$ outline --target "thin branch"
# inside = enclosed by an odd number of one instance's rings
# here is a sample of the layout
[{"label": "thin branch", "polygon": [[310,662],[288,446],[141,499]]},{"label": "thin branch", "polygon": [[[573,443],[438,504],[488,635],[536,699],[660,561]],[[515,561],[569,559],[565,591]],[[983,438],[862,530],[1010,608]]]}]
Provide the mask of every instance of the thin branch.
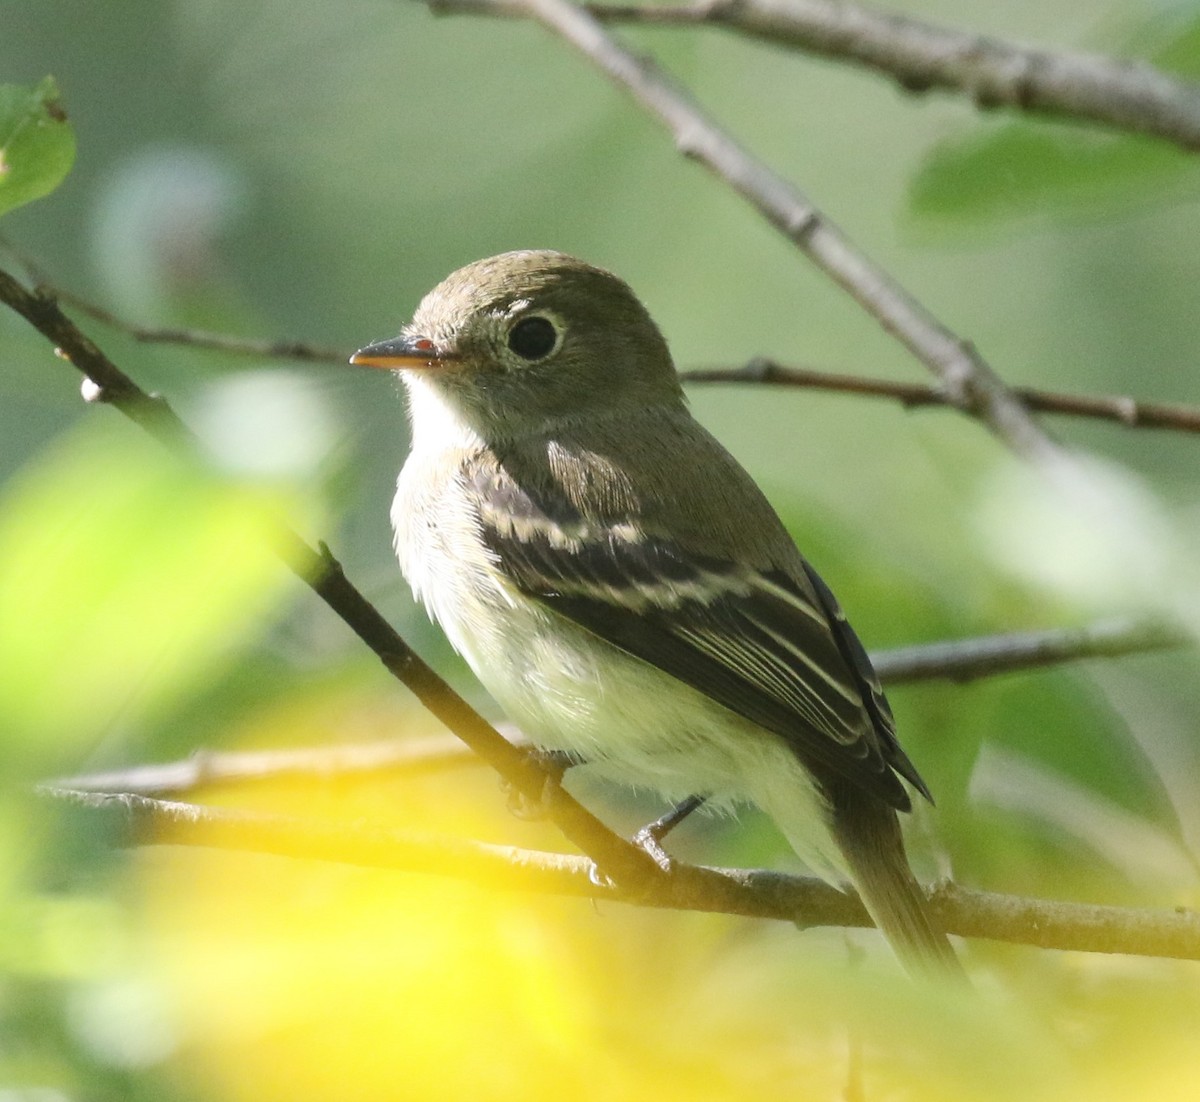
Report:
[{"label": "thin branch", "polygon": [[241,356],[270,359],[284,359],[310,363],[346,364],[350,355],[346,351],[292,339],[275,340],[238,337],[230,334],[180,327],[147,326],[128,321],[100,306],[70,292],[42,285],[44,290],[65,304],[104,324],[122,331],[138,342],[176,344]]},{"label": "thin branch", "polygon": [[[937,386],[900,382],[786,366],[765,358],[754,358],[741,367],[691,369],[680,372],[680,379],[687,385],[727,384],[757,384],[820,390],[862,396],[892,399],[909,408],[932,406],[953,407],[944,390]],[[1200,406],[1142,401],[1129,396],[1107,395],[1079,395],[1022,387],[1010,387],[1011,392],[1032,412],[1079,416],[1109,421],[1131,428],[1163,429],[1200,434]]]},{"label": "thin branch", "polygon": [[[755,357],[741,366],[684,369],[679,376],[686,385],[737,384],[779,386],[892,399],[909,408],[936,406],[955,408],[943,388],[933,385],[901,382],[787,366],[765,357]],[[42,290],[84,313],[144,343],[174,344],[260,359],[287,359],[307,363],[347,364],[349,351],[287,338],[276,340],[238,337],[230,334],[176,327],[152,327],[129,321],[75,294],[44,284]],[[1200,407],[1182,404],[1147,402],[1124,395],[1076,395],[1024,387],[1008,388],[1030,411],[1085,417],[1114,422],[1131,428],[1164,429],[1200,434]]]},{"label": "thin branch", "polygon": [[[529,799],[543,803],[548,816],[570,841],[594,859],[607,874],[618,879],[640,879],[657,875],[657,867],[645,852],[614,833],[572,797],[527,753],[509,743],[425,663],[350,582],[324,544],[316,551],[281,521],[274,532],[275,550],[290,569],[317,593],[416,697],[434,715]],[[85,391],[93,400],[110,403],[173,449],[189,449],[195,438],[164,400],[146,394],[89,340],[62,311],[51,294],[27,291],[8,273],[0,270],[0,298],[56,345],[57,352],[85,375]]]},{"label": "thin branch", "polygon": [[1195,637],[1179,627],[1158,622],[1115,618],[1076,628],[1059,628],[1040,631],[1003,634],[893,649],[871,655],[880,679],[887,685],[942,679],[959,682],[1086,659],[1121,656],[1195,645]]},{"label": "thin branch", "polygon": [[969,342],[952,333],[898,283],[857,248],[806,196],[743,148],[702,111],[685,90],[647,58],[638,57],[618,43],[589,13],[565,0],[469,0],[469,8],[460,8],[460,0],[427,0],[435,12],[489,11],[530,16],[574,46],[671,133],[680,152],[704,165],[733,188],[906,347],[939,379],[949,402],[979,418],[1016,453],[1055,469],[1065,461],[1062,453]]},{"label": "thin branch", "polygon": [[[481,763],[481,759],[454,736],[433,735],[417,738],[394,738],[356,744],[256,751],[199,751],[180,761],[148,764],[51,780],[44,784],[49,789],[156,796],[177,795],[215,786],[269,783],[292,780],[322,783],[343,781],[349,778],[373,778],[392,772],[415,775]],[[509,739],[514,745],[528,750],[530,744],[518,735]]]},{"label": "thin branch", "polygon": [[[720,869],[674,862],[669,872],[631,889],[593,882],[591,862],[583,858],[375,828],[360,823],[343,824],[153,800],[142,797],[42,789],[48,795],[111,818],[109,825],[118,838],[136,843],[209,847],[438,875],[512,889],[586,897],[655,907],[792,921],[803,927],[872,925],[858,900],[818,880],[759,870]],[[968,890],[942,883],[930,893],[931,910],[949,933],[1056,949],[1200,960],[1200,914],[1187,909],[1153,910],[1059,902]]]},{"label": "thin branch", "polygon": [[[458,739],[432,736],[423,738],[393,739],[350,745],[263,751],[198,752],[183,760],[57,779],[45,783],[51,788],[154,796],[177,795],[209,786],[300,779],[322,783],[398,772],[411,775],[457,767],[479,761]],[[1190,645],[1196,640],[1179,630],[1152,623],[1111,619],[1080,628],[1004,634],[875,652],[871,660],[887,686],[940,678],[958,682],[1089,658],[1122,656]],[[510,742],[519,747],[530,747],[518,731],[501,728]]]},{"label": "thin branch", "polygon": [[0,269],[0,300],[24,318],[50,341],[59,357],[74,365],[84,376],[83,394],[87,401],[111,404],[165,445],[175,449],[195,446],[196,439],[163,398],[145,393],[110,360],[61,310],[55,297],[40,290],[28,291],[8,273]]},{"label": "thin branch", "polygon": [[1051,51],[928,23],[839,0],[701,0],[677,6],[587,4],[588,9],[599,21],[648,25],[711,25],[779,46],[866,67],[894,80],[904,91],[922,93],[936,88],[966,95],[983,110],[1001,107],[1098,124],[1118,130],[1156,136],[1192,151],[1200,150],[1200,86],[1139,61],[1126,61],[1095,54]]}]

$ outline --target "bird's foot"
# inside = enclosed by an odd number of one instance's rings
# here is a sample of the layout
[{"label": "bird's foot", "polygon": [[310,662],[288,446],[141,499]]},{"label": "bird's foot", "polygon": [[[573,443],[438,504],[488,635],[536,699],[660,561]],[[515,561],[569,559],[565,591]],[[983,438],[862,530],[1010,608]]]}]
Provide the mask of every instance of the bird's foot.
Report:
[{"label": "bird's foot", "polygon": [[706,797],[701,795],[692,795],[682,801],[661,817],[643,827],[634,834],[631,841],[649,855],[664,872],[670,872],[672,860],[661,844],[664,838],[680,823],[705,802]]}]

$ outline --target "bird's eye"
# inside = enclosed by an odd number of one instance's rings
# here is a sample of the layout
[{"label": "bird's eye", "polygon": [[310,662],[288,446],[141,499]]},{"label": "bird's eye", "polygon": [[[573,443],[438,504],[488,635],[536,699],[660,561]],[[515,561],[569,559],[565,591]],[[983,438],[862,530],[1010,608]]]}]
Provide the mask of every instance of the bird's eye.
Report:
[{"label": "bird's eye", "polygon": [[557,344],[558,334],[556,327],[548,318],[536,314],[519,320],[508,332],[507,345],[515,354],[528,361],[534,361],[544,358],[552,352]]}]

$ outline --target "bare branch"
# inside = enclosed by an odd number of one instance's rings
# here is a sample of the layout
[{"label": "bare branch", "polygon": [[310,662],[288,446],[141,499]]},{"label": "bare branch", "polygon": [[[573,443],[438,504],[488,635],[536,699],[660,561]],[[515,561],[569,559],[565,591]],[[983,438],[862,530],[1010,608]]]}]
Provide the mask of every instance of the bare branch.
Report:
[{"label": "bare branch", "polygon": [[[674,862],[670,871],[632,889],[593,882],[591,862],[583,858],[368,827],[153,800],[145,797],[42,789],[48,795],[111,817],[120,838],[136,843],[210,847],[444,876],[512,889],[587,897],[647,906],[793,921],[802,927],[872,925],[858,900],[818,880],[759,870],[720,869]],[[967,890],[943,883],[930,892],[930,905],[940,924],[950,933],[1057,949],[1200,960],[1200,914],[1186,909],[1152,910],[1058,902]]]},{"label": "bare branch", "polygon": [[[772,385],[892,399],[909,408],[936,406],[951,408],[955,405],[940,386],[906,383],[781,365],[760,357],[738,368],[697,368],[681,370],[679,379],[687,385],[726,384]],[[1129,428],[1173,430],[1188,433],[1200,433],[1200,407],[1177,403],[1148,402],[1128,395],[1088,395],[1049,391],[1028,387],[1008,388],[1029,410],[1109,421]],[[286,359],[309,363],[345,364],[349,357],[346,351],[287,338],[277,340],[239,337],[214,331],[149,327],[123,321],[95,306],[85,309],[142,342],[176,344],[237,355],[267,359]]]},{"label": "bare branch", "polygon": [[[470,10],[529,15],[570,43],[628,93],[673,135],[677,148],[724,180],[852,297],[938,377],[950,403],[980,419],[1016,453],[1051,466],[1061,465],[1064,456],[969,342],[955,335],[884,271],[861,252],[801,192],[744,149],[701,110],[688,94],[649,59],[636,56],[617,42],[589,13],[565,0],[470,0]],[[429,0],[437,12],[457,12],[459,0]]]},{"label": "bare branch", "polygon": [[296,360],[301,362],[344,364],[348,362],[349,352],[292,339],[275,340],[239,337],[223,333],[179,327],[146,326],[130,322],[83,298],[57,288],[43,287],[45,291],[64,303],[102,323],[118,329],[141,343],[163,343],[185,345],[235,355],[260,358]]},{"label": "bare branch", "polygon": [[[257,751],[199,751],[180,761],[137,765],[127,768],[51,780],[44,787],[54,789],[153,796],[177,795],[213,786],[285,781],[295,779],[321,783],[360,777],[373,778],[393,771],[413,775],[483,763],[458,737],[434,735],[417,738],[396,738],[356,744]],[[515,745],[528,750],[529,744],[518,734],[509,739]]]},{"label": "bare branch", "polygon": [[872,662],[885,685],[940,679],[959,682],[1084,659],[1120,656],[1195,645],[1195,637],[1183,629],[1153,621],[1110,619],[1082,627],[996,635],[907,647],[872,653]]},{"label": "bare branch", "polygon": [[[783,365],[757,356],[742,366],[681,369],[678,376],[685,385],[731,384],[770,385],[892,399],[909,408],[936,406],[955,408],[945,391],[938,386],[894,381]],[[1080,395],[1023,387],[1008,388],[1031,411],[1077,416],[1114,422],[1130,428],[1161,429],[1200,434],[1200,407],[1184,404],[1151,402],[1124,395]],[[238,337],[230,334],[173,327],[148,327],[120,319],[107,311],[71,296],[75,306],[143,342],[175,344],[251,357],[343,365],[350,359],[345,351],[286,338],[276,340]]]},{"label": "bare branch", "polygon": [[[680,378],[687,385],[730,384],[769,385],[829,391],[859,396],[889,398],[909,408],[932,406],[954,408],[943,387],[878,379],[783,365],[765,357],[755,357],[740,367],[689,368],[680,372]],[[347,364],[349,352],[287,338],[276,340],[238,337],[230,334],[176,327],[152,327],[129,321],[74,294],[45,285],[43,292],[129,335],[139,342],[174,344],[260,359],[287,359],[307,363]],[[1200,434],[1200,406],[1141,401],[1130,396],[1102,395],[1074,395],[1024,387],[1010,387],[1010,391],[1031,411],[1088,417],[1117,423],[1132,428],[1163,429]]]},{"label": "bare branch", "polygon": [[[680,379],[687,385],[728,384],[757,384],[829,391],[860,396],[892,399],[909,408],[932,406],[953,407],[944,390],[936,386],[900,382],[786,366],[765,358],[754,358],[741,367],[691,369],[680,372]],[[1075,395],[1024,387],[1012,387],[1010,392],[1032,411],[1086,417],[1114,422],[1132,428],[1165,429],[1200,434],[1200,406],[1147,402],[1127,396],[1105,395]]]},{"label": "bare branch", "polygon": [[[614,878],[635,880],[657,874],[657,867],[644,851],[614,833],[573,798],[527,753],[507,742],[494,728],[429,667],[346,578],[341,567],[323,544],[318,551],[311,548],[291,529],[279,521],[274,534],[275,550],[287,566],[319,595],[332,610],[361,638],[395,677],[408,687],[426,708],[528,798],[543,803],[548,816],[568,838]],[[28,292],[9,273],[0,270],[0,298],[56,345],[59,355],[73,364],[91,383],[91,398],[111,404],[173,448],[188,448],[195,442],[192,434],[164,400],[146,394],[81,332],[47,293]]]},{"label": "bare branch", "polygon": [[[862,66],[894,80],[904,91],[922,93],[936,88],[964,94],[985,110],[1000,107],[1099,124],[1119,130],[1156,136],[1192,151],[1200,150],[1200,86],[1139,61],[1126,61],[1095,54],[1051,51],[940,26],[840,0],[699,0],[695,3],[672,6],[588,4],[587,9],[600,21],[646,25],[706,25],[719,27],[768,43]],[[496,5],[453,0],[455,10],[467,7],[492,15]]]}]

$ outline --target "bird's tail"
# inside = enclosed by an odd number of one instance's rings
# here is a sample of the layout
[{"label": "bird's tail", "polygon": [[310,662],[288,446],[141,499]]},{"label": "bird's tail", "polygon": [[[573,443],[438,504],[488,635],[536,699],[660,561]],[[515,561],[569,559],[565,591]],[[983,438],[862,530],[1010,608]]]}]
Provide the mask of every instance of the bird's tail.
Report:
[{"label": "bird's tail", "polygon": [[896,810],[865,794],[863,798],[833,801],[833,836],[847,864],[866,909],[908,971],[918,977],[932,976],[965,980],[965,973],[947,936],[931,915],[924,893],[910,871]]}]

